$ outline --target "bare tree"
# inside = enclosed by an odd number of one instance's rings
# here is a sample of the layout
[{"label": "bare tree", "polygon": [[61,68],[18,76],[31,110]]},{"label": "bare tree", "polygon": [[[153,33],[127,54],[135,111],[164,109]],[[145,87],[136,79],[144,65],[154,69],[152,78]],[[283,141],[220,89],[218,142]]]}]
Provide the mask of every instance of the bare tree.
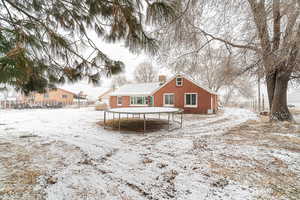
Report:
[{"label": "bare tree", "polygon": [[169,66],[174,73],[180,73],[190,77],[200,83],[204,86],[216,92],[222,91],[226,93],[226,97],[222,98],[222,103],[227,104],[233,97],[238,96],[249,97],[253,97],[253,89],[250,87],[252,80],[242,73],[240,68],[236,66],[238,66],[237,58],[228,53],[225,47],[221,46],[216,49],[213,48],[208,45],[208,46],[202,49],[202,51],[195,55],[186,56],[186,55],[176,59],[175,62],[171,63]]},{"label": "bare tree", "polygon": [[236,66],[234,59],[230,54],[228,54],[224,48],[213,49],[209,47],[202,50],[202,51],[195,55],[188,56],[186,55],[179,59],[177,58],[173,63],[169,64],[169,68],[171,68],[174,73],[181,73],[187,75],[201,83],[204,86],[216,92],[217,92],[222,88],[232,83],[236,79],[238,74],[240,70]]},{"label": "bare tree", "polygon": [[226,86],[225,93],[222,97],[223,97],[221,100],[223,105],[228,105],[232,98],[233,98],[234,94],[234,87],[230,86],[228,86],[227,88]]},{"label": "bare tree", "polygon": [[134,72],[135,81],[140,83],[144,83],[153,82],[157,79],[158,74],[156,70],[154,69],[153,65],[149,62],[142,62],[144,63],[140,63],[136,68]]},{"label": "bare tree", "polygon": [[[190,55],[197,55],[202,49],[208,45],[217,46],[224,44],[231,55],[237,57],[244,58],[239,62],[242,71],[246,71],[255,67],[263,66],[265,79],[267,85],[271,120],[294,120],[287,107],[287,90],[290,80],[299,78],[299,69],[300,27],[300,0],[272,0],[268,1],[262,0],[213,0],[209,1],[201,0],[186,0],[184,1],[178,1],[178,18],[170,24],[166,24],[154,32],[161,39],[162,45],[160,56],[163,59],[169,58],[177,60],[178,57]],[[174,58],[174,53],[178,55]]]},{"label": "bare tree", "polygon": [[115,89],[120,87],[128,83],[130,83],[130,81],[128,81],[125,75],[114,75],[116,76],[112,76],[111,84],[111,88]]}]

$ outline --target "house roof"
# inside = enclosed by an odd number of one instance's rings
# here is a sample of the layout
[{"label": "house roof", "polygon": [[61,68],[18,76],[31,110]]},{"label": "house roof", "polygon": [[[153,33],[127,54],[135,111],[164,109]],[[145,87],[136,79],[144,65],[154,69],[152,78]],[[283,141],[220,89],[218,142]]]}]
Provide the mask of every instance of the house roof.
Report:
[{"label": "house roof", "polygon": [[163,84],[155,90],[154,90],[152,94],[153,94],[158,91],[170,82],[175,78],[179,76],[182,77],[187,80],[191,82],[197,86],[203,89],[209,93],[211,94],[218,95],[217,93],[205,87],[201,86],[202,85],[197,82],[183,75],[179,74],[178,74],[174,76],[168,80]]},{"label": "house roof", "polygon": [[59,90],[65,93],[68,93],[75,96],[76,94],[70,91],[60,88],[48,88],[44,93],[34,92],[30,93],[33,95],[40,94],[42,94],[54,91],[54,92]]},{"label": "house roof", "polygon": [[122,96],[129,95],[127,96],[139,95],[144,96],[151,95],[158,87],[159,89],[160,83],[158,82],[154,82],[152,83],[138,83],[128,84],[124,85],[115,91],[110,94],[110,96]]},{"label": "house roof", "polygon": [[99,96],[98,95],[98,99],[103,98],[106,96],[109,96],[110,93],[114,91],[114,89],[112,88],[110,89],[109,89],[103,93]]},{"label": "house roof", "polygon": [[70,91],[60,88],[57,88],[53,90],[60,90],[67,93],[74,95],[76,95],[76,94]]},{"label": "house roof", "polygon": [[213,90],[210,89],[201,85],[201,84],[196,81],[195,81],[190,78],[184,76],[184,78],[185,78],[199,87],[205,90],[209,93],[211,94],[218,95],[218,93],[213,91]]},{"label": "house roof", "polygon": [[146,96],[150,96],[154,94],[154,93],[158,91],[170,82],[175,78],[179,76],[182,77],[211,94],[218,95],[218,94],[209,89],[205,88],[195,81],[183,75],[179,75],[177,74],[171,78],[163,84],[160,84],[160,82],[146,83],[136,83],[128,84],[124,85],[115,91],[110,94],[110,96],[130,96],[137,95]]}]

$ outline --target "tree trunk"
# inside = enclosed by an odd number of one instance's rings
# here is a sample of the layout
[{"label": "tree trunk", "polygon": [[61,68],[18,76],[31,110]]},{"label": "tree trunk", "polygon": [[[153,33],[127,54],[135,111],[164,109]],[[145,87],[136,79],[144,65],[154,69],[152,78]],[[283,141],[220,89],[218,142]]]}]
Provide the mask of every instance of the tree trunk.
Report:
[{"label": "tree trunk", "polygon": [[[293,121],[293,118],[287,106],[287,93],[289,78],[290,74],[286,72],[284,74],[283,72],[279,73],[278,72],[274,75],[275,77],[275,81],[272,81],[276,84],[271,86],[272,82],[271,80],[267,81],[268,87],[268,92],[272,97],[270,113],[270,120],[273,121]],[[272,93],[272,89],[273,91],[273,96]]]},{"label": "tree trunk", "polygon": [[268,94],[269,106],[270,111],[271,111],[273,98],[275,89],[276,81],[276,72],[269,74],[266,75],[267,90]]}]

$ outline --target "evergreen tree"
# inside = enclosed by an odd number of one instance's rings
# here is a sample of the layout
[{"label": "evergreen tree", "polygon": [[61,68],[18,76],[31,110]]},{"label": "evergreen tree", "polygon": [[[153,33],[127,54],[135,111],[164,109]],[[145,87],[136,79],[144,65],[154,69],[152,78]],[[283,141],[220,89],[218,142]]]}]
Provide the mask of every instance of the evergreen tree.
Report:
[{"label": "evergreen tree", "polygon": [[55,87],[55,84],[67,81],[77,81],[87,77],[91,83],[96,83],[100,81],[101,76],[108,76],[120,72],[124,66],[122,62],[113,60],[99,49],[91,38],[91,32],[95,32],[100,40],[112,43],[122,41],[131,52],[137,53],[142,50],[153,54],[157,48],[156,41],[147,35],[144,27],[146,23],[151,24],[160,23],[163,21],[171,21],[174,17],[173,11],[175,6],[171,1],[153,0],[57,0],[50,1],[46,0],[1,0],[0,5],[1,9],[0,16],[1,27],[0,28],[0,84],[4,85],[8,84],[26,93],[33,91],[43,92],[45,88],[51,87]]}]

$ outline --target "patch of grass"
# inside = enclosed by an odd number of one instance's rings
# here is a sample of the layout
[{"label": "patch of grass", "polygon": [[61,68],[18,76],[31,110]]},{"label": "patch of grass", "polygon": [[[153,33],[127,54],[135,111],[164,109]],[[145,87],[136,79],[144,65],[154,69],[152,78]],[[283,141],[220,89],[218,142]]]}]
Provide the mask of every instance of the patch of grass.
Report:
[{"label": "patch of grass", "polygon": [[30,184],[33,185],[37,183],[37,178],[42,174],[37,170],[27,169],[23,171],[19,171],[17,172],[12,174],[10,180],[16,183],[26,184]]},{"label": "patch of grass", "polygon": [[278,198],[286,197],[287,199],[292,200],[296,200],[300,199],[300,188],[295,187],[291,185],[279,184],[270,184],[270,186],[273,192],[272,191],[272,195]]},{"label": "patch of grass", "polygon": [[[126,131],[143,132],[144,130],[144,120],[139,118],[128,118],[130,119],[125,118],[121,118],[120,121],[120,127],[122,131]],[[169,123],[165,120],[159,120],[151,119],[147,119],[146,122],[146,132],[152,132],[167,128],[168,124]],[[114,130],[119,130],[119,119],[115,119],[114,121],[112,120],[107,120],[105,126],[110,128]],[[96,123],[101,126],[104,126],[104,122],[102,121]]]},{"label": "patch of grass", "polygon": [[300,109],[296,108],[294,109],[290,109],[290,112],[295,115],[300,115]]},{"label": "patch of grass", "polygon": [[193,140],[193,149],[206,150],[208,150],[208,145],[206,141],[201,139],[197,139]]},{"label": "patch of grass", "polygon": [[4,188],[0,190],[0,196],[9,195],[14,195],[16,193],[22,193],[26,192],[26,188],[24,187],[20,188],[16,188],[12,186],[8,186],[4,187]]},{"label": "patch of grass", "polygon": [[[267,118],[263,117],[259,120],[255,121],[248,121],[237,127],[233,128],[224,134],[224,141],[226,144],[226,148],[229,148],[231,144],[235,149],[239,149],[243,152],[250,151],[255,147],[254,155],[250,154],[229,152],[220,155],[222,159],[212,159],[210,162],[213,173],[240,182],[244,182],[262,186],[262,187],[270,190],[272,198],[269,199],[292,199],[294,200],[299,199],[299,182],[297,173],[291,164],[289,160],[291,159],[295,159],[295,153],[300,153],[300,138],[298,138],[298,126],[292,123],[285,122],[283,123],[270,123]],[[278,155],[284,155],[289,158],[288,161],[287,159]],[[234,163],[242,163],[242,165],[234,166]],[[258,197],[258,199],[267,199],[269,198],[263,197]],[[224,164],[224,159],[227,162]],[[259,157],[262,155],[263,159]]]}]

